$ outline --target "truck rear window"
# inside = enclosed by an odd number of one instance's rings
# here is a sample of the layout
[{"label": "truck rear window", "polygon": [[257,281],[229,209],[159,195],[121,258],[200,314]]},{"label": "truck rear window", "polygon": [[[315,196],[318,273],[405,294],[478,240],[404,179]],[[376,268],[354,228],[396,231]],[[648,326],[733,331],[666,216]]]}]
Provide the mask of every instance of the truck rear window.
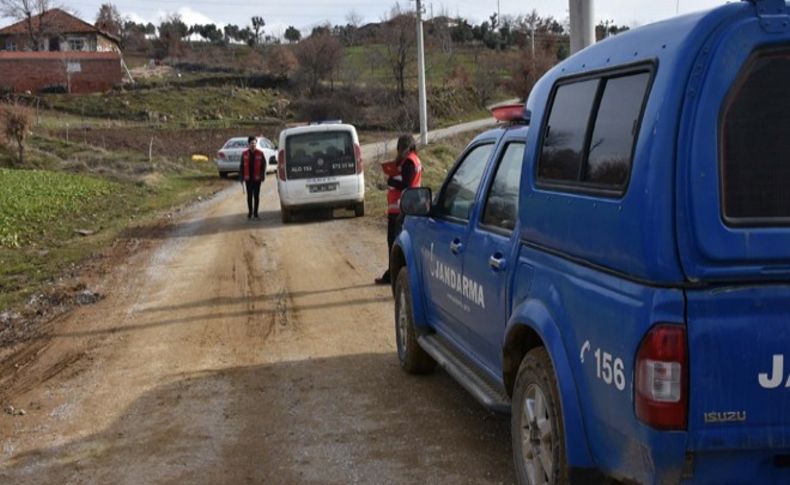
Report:
[{"label": "truck rear window", "polygon": [[286,170],[288,179],[296,179],[320,177],[351,175],[356,174],[356,167],[352,135],[347,131],[331,131],[329,132],[317,132],[291,135],[286,140]]},{"label": "truck rear window", "polygon": [[726,102],[723,119],[721,162],[721,174],[724,218],[730,225],[770,225],[790,223],[790,48],[756,53],[746,65]]}]

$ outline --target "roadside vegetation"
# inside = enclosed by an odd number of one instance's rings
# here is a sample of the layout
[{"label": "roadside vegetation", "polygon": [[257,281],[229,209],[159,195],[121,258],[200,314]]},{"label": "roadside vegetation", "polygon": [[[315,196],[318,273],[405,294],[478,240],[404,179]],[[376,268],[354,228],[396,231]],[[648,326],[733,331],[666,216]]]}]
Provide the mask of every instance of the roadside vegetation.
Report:
[{"label": "roadside vegetation", "polygon": [[189,162],[179,163],[163,158],[156,158],[150,162],[139,153],[108,151],[76,143],[66,143],[56,139],[33,136],[28,143],[27,157],[23,168],[19,168],[13,151],[0,147],[0,283],[0,312],[20,306],[45,287],[53,284],[63,272],[93,255],[109,244],[128,226],[144,222],[163,210],[208,194],[222,186],[215,178],[213,167]]}]

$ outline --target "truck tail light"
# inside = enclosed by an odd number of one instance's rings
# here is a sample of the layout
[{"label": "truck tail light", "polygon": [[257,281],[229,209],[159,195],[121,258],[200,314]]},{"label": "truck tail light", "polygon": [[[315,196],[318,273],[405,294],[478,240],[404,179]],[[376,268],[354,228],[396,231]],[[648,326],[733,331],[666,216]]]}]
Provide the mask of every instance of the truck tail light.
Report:
[{"label": "truck tail light", "polygon": [[354,152],[356,163],[356,174],[359,174],[363,172],[364,168],[363,160],[362,155],[361,148],[359,144],[354,144]]},{"label": "truck tail light", "polygon": [[220,151],[218,153],[218,158],[222,160],[226,159],[225,158],[225,156],[224,152]]},{"label": "truck tail light", "polygon": [[281,181],[286,181],[285,155],[283,149],[278,150],[278,176]]},{"label": "truck tail light", "polygon": [[654,325],[643,339],[637,353],[635,375],[635,409],[637,418],[654,428],[662,430],[685,430],[687,422],[688,390],[688,357],[686,331],[684,326],[676,324],[662,324]]}]

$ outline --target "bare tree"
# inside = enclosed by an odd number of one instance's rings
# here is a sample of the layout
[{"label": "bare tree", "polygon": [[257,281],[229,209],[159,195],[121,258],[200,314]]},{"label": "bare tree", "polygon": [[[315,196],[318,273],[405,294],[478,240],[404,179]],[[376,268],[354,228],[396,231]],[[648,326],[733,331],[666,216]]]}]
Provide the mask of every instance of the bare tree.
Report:
[{"label": "bare tree", "polygon": [[251,18],[251,22],[254,36],[252,40],[252,45],[257,46],[260,42],[261,37],[263,32],[263,27],[265,26],[265,22],[263,18],[259,16],[254,16]]},{"label": "bare tree", "polygon": [[32,120],[32,116],[29,108],[23,105],[16,103],[4,105],[1,112],[3,125],[3,131],[8,141],[17,143],[18,162],[20,165],[24,163],[25,147],[25,142]]},{"label": "bare tree", "polygon": [[281,79],[286,79],[295,72],[298,67],[298,61],[290,48],[283,46],[276,46],[271,48],[265,61],[266,67],[271,74]]},{"label": "bare tree", "polygon": [[416,21],[412,13],[404,13],[397,2],[390,12],[390,19],[383,23],[380,34],[381,39],[384,44],[384,62],[389,66],[397,86],[397,92],[402,100],[406,94],[406,80],[409,68],[416,62]]},{"label": "bare tree", "polygon": [[179,14],[175,13],[171,13],[166,15],[159,24],[159,40],[166,51],[168,55],[177,57],[183,53],[183,45],[182,41],[188,34],[189,30]]},{"label": "bare tree", "polygon": [[60,7],[51,0],[0,0],[0,16],[11,17],[25,22],[26,32],[29,38],[30,48],[35,51],[39,51],[43,46],[43,41],[48,35],[60,33],[52,31],[52,26],[48,24],[47,14],[50,10]]},{"label": "bare tree", "polygon": [[501,70],[508,65],[502,53],[482,52],[478,50],[475,54],[474,61],[474,69],[470,81],[470,86],[474,91],[476,99],[481,107],[485,108],[493,98],[502,82],[500,74]]},{"label": "bare tree", "polygon": [[347,23],[347,27],[348,45],[353,46],[357,30],[358,30],[362,23],[363,18],[354,8],[346,15],[345,19]]},{"label": "bare tree", "polygon": [[121,38],[124,20],[116,6],[110,3],[106,3],[101,5],[96,18],[95,26],[99,29],[116,37]]},{"label": "bare tree", "polygon": [[299,76],[306,85],[310,96],[314,96],[317,92],[321,81],[332,77],[342,59],[343,51],[342,45],[335,37],[328,34],[312,35],[298,44],[294,53],[299,63]]},{"label": "bare tree", "polygon": [[552,67],[556,62],[556,56],[548,50],[539,48],[533,58],[530,52],[526,51],[520,54],[518,58],[509,62],[510,68],[510,80],[507,87],[522,100],[526,100],[532,88],[539,78]]},{"label": "bare tree", "polygon": [[439,10],[437,16],[432,18],[431,21],[433,28],[433,34],[439,42],[443,53],[452,53],[452,38],[450,22],[451,21],[450,14],[446,7],[442,6]]}]

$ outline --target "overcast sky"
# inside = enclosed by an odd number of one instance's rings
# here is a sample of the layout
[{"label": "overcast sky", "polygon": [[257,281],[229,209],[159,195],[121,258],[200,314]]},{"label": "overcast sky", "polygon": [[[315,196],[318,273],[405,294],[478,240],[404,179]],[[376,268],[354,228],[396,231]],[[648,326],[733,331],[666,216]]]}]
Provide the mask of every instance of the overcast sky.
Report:
[{"label": "overcast sky", "polygon": [[[395,2],[364,0],[291,0],[272,2],[244,0],[109,0],[119,8],[121,14],[137,21],[158,23],[163,16],[171,12],[179,13],[187,25],[213,23],[221,26],[230,23],[242,26],[248,24],[252,15],[261,15],[266,22],[265,34],[280,36],[288,25],[293,25],[302,30],[308,31],[314,26],[328,21],[333,24],[345,24],[348,13],[354,10],[363,19],[363,23],[376,22],[382,19]],[[476,23],[484,20],[499,7],[501,15],[517,15],[526,13],[534,8],[543,16],[551,15],[561,20],[567,18],[568,0],[478,0],[423,0],[427,17],[447,13],[451,16],[459,15]],[[710,8],[725,3],[725,0],[594,0],[596,21],[610,18],[614,23],[635,26],[642,25],[683,13]],[[102,0],[62,0],[67,8],[74,10],[85,20],[93,22]],[[399,0],[402,9],[413,9],[414,1]],[[0,25],[10,24],[11,19],[1,19]]]}]

